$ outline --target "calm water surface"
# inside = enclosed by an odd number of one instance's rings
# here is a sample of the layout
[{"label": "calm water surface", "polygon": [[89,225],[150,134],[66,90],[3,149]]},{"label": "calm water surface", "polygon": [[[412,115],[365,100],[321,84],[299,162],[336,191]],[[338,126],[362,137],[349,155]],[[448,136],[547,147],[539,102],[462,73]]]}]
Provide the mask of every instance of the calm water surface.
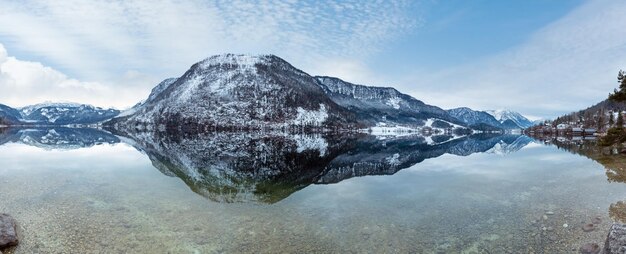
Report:
[{"label": "calm water surface", "polygon": [[[573,253],[586,242],[602,243],[612,221],[620,219],[621,201],[626,199],[626,186],[592,156],[584,156],[522,136],[433,137],[376,137],[361,135],[346,138],[273,134],[218,134],[195,136],[161,136],[154,134],[140,134],[124,137],[94,130],[57,129],[5,130],[0,132],[0,211],[12,214],[20,223],[21,244],[7,253],[391,253]],[[599,215],[602,221],[593,232],[583,232],[581,226]],[[612,166],[619,165],[621,158],[611,154]]]}]

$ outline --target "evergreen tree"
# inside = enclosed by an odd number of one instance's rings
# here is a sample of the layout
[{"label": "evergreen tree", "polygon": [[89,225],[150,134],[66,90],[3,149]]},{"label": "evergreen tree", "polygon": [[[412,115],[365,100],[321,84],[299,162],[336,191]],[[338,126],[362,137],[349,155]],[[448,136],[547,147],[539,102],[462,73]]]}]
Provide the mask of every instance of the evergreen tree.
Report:
[{"label": "evergreen tree", "polygon": [[621,102],[626,101],[626,74],[623,70],[619,70],[618,76],[619,90],[615,88],[614,93],[613,93],[609,95],[609,99],[617,102]]},{"label": "evergreen tree", "polygon": [[613,112],[610,112],[609,114],[609,118],[608,123],[609,121],[609,126],[612,127],[615,123],[614,115]]},{"label": "evergreen tree", "polygon": [[[607,130],[607,132],[605,136],[601,138],[600,143],[602,145],[607,146],[616,144],[626,142],[626,132],[624,128],[624,118],[620,109],[618,112],[618,116],[615,125]],[[619,90],[615,88],[614,93],[609,95],[609,100],[616,102],[626,102],[626,74],[624,71],[620,70],[617,77],[619,85]],[[609,119],[609,124],[612,125],[613,119],[612,113]]]}]

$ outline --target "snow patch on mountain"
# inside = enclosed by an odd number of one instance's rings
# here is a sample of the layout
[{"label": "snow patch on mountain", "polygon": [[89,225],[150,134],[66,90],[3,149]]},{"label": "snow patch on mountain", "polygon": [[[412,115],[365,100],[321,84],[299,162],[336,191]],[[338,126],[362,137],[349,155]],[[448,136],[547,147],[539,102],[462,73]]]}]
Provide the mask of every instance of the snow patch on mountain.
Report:
[{"label": "snow patch on mountain", "polygon": [[400,105],[401,99],[397,97],[392,97],[394,98],[389,98],[387,102],[387,105],[391,106],[396,109],[400,109]]},{"label": "snow patch on mountain", "polygon": [[268,60],[273,56],[269,55],[248,55],[240,54],[242,55],[225,54],[208,57],[199,63],[201,67],[205,69],[213,66],[220,65],[225,65],[238,66],[238,68],[244,71],[251,72],[256,72],[255,64],[265,64],[269,63]]},{"label": "snow patch on mountain", "polygon": [[444,129],[436,126],[434,126],[435,122],[442,122],[447,124],[451,126],[450,128],[452,129],[457,128],[464,128],[463,126],[447,121],[439,119],[433,118],[428,118],[424,126],[426,127],[430,127],[434,129]]},{"label": "snow patch on mountain", "polygon": [[297,115],[292,124],[306,126],[304,125],[315,126],[321,126],[325,122],[328,117],[328,113],[325,104],[320,104],[318,110],[306,110],[300,107],[297,108]]}]

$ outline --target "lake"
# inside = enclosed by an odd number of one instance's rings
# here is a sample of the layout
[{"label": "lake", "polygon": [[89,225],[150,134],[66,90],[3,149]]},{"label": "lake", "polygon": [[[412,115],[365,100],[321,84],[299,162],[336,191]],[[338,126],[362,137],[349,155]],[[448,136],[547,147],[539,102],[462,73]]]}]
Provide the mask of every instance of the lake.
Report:
[{"label": "lake", "polygon": [[[389,253],[573,253],[584,243],[595,242],[602,245],[611,223],[626,219],[626,175],[622,171],[626,161],[614,151],[598,148],[590,142],[558,139],[533,139],[527,136],[484,134],[468,136],[374,136],[365,134],[335,135],[296,135],[281,133],[222,133],[175,135],[159,133],[138,133],[122,136],[95,129],[54,128],[50,129],[0,129],[0,211],[13,215],[19,223],[21,244],[5,253]],[[582,226],[595,221],[594,230],[584,232]]]}]

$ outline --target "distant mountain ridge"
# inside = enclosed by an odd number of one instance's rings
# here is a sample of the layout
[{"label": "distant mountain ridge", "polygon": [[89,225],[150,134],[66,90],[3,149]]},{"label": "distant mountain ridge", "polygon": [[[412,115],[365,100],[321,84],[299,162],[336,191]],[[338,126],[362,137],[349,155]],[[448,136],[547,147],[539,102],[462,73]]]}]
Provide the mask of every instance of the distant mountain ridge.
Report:
[{"label": "distant mountain ridge", "polygon": [[114,109],[105,109],[86,104],[72,103],[51,103],[47,102],[28,106],[16,109],[0,104],[0,124],[5,125],[45,125],[54,126],[78,124],[86,125],[89,124],[96,124],[110,119],[118,115],[121,111]]},{"label": "distant mountain ridge", "polygon": [[[529,128],[529,127],[533,126],[533,122],[519,113],[512,111],[504,109],[499,109],[497,110],[487,110],[486,112],[492,115],[495,119],[499,121],[504,125],[513,127],[514,125],[521,129]],[[513,124],[509,123],[506,123],[509,119]]]},{"label": "distant mountain ridge", "polygon": [[450,115],[462,121],[470,127],[474,129],[481,130],[494,130],[500,128],[504,128],[501,122],[495,119],[493,116],[486,112],[482,111],[478,111],[465,107],[456,108],[447,110]]},{"label": "distant mountain ridge", "polygon": [[338,78],[323,76],[316,76],[319,85],[334,102],[356,113],[358,118],[368,122],[373,125],[380,122],[388,124],[406,124],[423,125],[430,118],[439,119],[462,125],[463,122],[449,114],[444,110],[438,107],[429,105],[408,95],[401,93],[394,88],[386,87],[378,87],[359,85],[347,82]]},{"label": "distant mountain ridge", "polygon": [[524,129],[533,126],[533,122],[528,119],[519,113],[508,110],[496,110],[478,111],[465,107],[456,108],[447,110],[448,113],[462,121],[471,128],[476,130],[491,131],[497,129],[509,130],[520,129]]}]

